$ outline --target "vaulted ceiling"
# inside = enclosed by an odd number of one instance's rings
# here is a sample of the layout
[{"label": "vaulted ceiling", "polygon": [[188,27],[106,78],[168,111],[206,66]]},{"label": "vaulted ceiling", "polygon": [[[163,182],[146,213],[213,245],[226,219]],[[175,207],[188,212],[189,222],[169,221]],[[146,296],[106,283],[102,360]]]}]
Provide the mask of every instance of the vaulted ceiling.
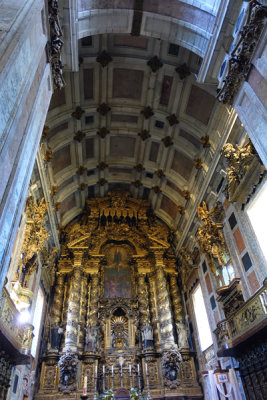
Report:
[{"label": "vaulted ceiling", "polygon": [[[182,231],[189,227],[195,215],[197,205],[209,183],[207,176],[211,176],[218,162],[220,149],[233,125],[235,118],[232,111],[216,101],[216,85],[200,84],[196,81],[203,59],[195,52],[174,42],[151,37],[135,36],[126,33],[104,34],[86,36],[79,40],[78,51],[79,65],[76,73],[66,66],[64,76],[66,83],[65,89],[55,91],[51,102],[46,124],[49,128],[42,142],[42,152],[52,151],[52,159],[46,163],[48,184],[50,188],[59,226],[64,226],[81,213],[88,197],[106,195],[108,191],[117,188],[130,191],[133,197],[149,199],[156,214],[171,227],[176,230],[178,241]],[[80,0],[79,7],[86,7],[88,1]],[[194,18],[186,12],[183,18]],[[200,21],[196,20],[195,24],[199,25]]]}]

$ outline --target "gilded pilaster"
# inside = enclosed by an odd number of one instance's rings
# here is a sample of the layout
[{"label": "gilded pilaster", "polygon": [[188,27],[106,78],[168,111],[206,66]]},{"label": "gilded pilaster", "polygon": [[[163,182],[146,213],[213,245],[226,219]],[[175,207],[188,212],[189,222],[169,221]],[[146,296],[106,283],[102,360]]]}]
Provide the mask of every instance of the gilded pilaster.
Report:
[{"label": "gilded pilaster", "polygon": [[53,304],[53,322],[56,326],[57,325],[61,322],[61,316],[63,300],[64,290],[64,280],[65,276],[61,273],[60,272],[57,276],[57,283],[55,288],[55,292]]},{"label": "gilded pilaster", "polygon": [[71,280],[71,285],[67,318],[66,332],[65,345],[64,350],[70,350],[76,352],[77,350],[78,332],[80,308],[81,284],[81,277],[82,273],[81,264],[83,252],[74,252],[74,265],[73,272]]},{"label": "gilded pilaster", "polygon": [[163,255],[162,251],[154,251],[156,263],[155,270],[156,282],[157,302],[160,328],[161,338],[161,344],[163,348],[168,348],[174,344],[172,321],[171,309],[170,302],[164,270]]}]

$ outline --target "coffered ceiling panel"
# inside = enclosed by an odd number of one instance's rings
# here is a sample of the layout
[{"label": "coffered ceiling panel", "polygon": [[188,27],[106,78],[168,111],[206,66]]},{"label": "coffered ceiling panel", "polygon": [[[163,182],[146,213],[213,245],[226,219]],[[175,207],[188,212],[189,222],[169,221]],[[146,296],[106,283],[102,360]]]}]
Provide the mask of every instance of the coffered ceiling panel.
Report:
[{"label": "coffered ceiling panel", "polygon": [[46,162],[53,203],[56,210],[59,225],[63,226],[79,215],[88,196],[105,196],[107,192],[115,188],[129,190],[134,197],[149,199],[156,214],[172,227],[182,229],[188,223],[191,213],[195,211],[197,195],[208,173],[214,151],[222,134],[219,129],[213,130],[213,120],[218,126],[218,119],[228,117],[222,114],[221,108],[215,99],[216,95],[214,86],[197,84],[195,77],[201,64],[201,59],[187,49],[175,44],[152,38],[136,37],[125,34],[105,34],[82,39],[79,44],[79,72],[65,71],[66,87],[61,91],[55,91],[52,99],[47,121],[48,132],[42,143],[43,152],[51,151],[53,159]]}]

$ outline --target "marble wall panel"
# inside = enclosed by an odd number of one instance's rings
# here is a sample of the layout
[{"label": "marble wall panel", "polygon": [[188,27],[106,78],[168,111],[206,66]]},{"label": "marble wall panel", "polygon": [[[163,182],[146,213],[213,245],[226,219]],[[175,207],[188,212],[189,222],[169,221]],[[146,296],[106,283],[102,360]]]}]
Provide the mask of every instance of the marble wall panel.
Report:
[{"label": "marble wall panel", "polygon": [[121,137],[115,136],[110,138],[110,156],[115,157],[130,157],[130,158],[134,157],[134,153],[136,140],[135,138],[125,137],[119,136]]},{"label": "marble wall panel", "polygon": [[86,138],[85,145],[85,153],[86,159],[94,158],[94,138],[88,138],[87,140]]},{"label": "marble wall panel", "polygon": [[84,98],[87,99],[92,99],[93,97],[93,83],[94,73],[93,69],[84,69],[83,72],[83,76],[84,82],[83,86],[84,92]]},{"label": "marble wall panel", "polygon": [[187,114],[195,118],[199,121],[206,125],[208,124],[213,108],[215,104],[215,97],[209,93],[197,86],[193,85],[192,86],[188,101],[186,111]]},{"label": "marble wall panel", "polygon": [[71,164],[70,146],[68,145],[59,150],[54,153],[53,154],[52,165],[53,173],[56,174]]},{"label": "marble wall panel", "polygon": [[54,108],[62,106],[66,104],[66,99],[65,88],[61,88],[63,89],[55,89],[52,97],[51,100],[49,108],[49,110],[55,109]]},{"label": "marble wall panel", "polygon": [[160,145],[158,142],[152,142],[151,144],[149,156],[149,161],[156,162],[157,158]]},{"label": "marble wall panel", "polygon": [[171,165],[171,169],[179,174],[187,180],[190,178],[192,172],[193,166],[193,161],[189,158],[187,157],[183,154],[176,150],[175,149],[173,160]]},{"label": "marble wall panel", "polygon": [[177,214],[177,207],[175,203],[170,199],[167,197],[163,195],[161,205],[161,209],[167,213],[172,219],[175,219]]},{"label": "marble wall panel", "polygon": [[75,193],[73,193],[70,195],[61,202],[60,213],[61,217],[67,212],[76,206],[75,195]]},{"label": "marble wall panel", "polygon": [[144,71],[119,68],[115,68],[113,75],[113,98],[127,98],[135,100],[140,100],[141,98],[143,83]]}]

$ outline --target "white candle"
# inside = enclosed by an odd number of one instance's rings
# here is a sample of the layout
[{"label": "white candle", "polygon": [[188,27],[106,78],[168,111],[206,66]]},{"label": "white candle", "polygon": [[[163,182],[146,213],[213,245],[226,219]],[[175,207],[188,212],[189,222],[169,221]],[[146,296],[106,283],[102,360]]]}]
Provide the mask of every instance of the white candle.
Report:
[{"label": "white candle", "polygon": [[113,364],[111,368],[112,374],[113,377]]},{"label": "white candle", "polygon": [[146,374],[148,374],[148,370],[147,363],[145,363],[145,368]]},{"label": "white candle", "polygon": [[103,374],[105,374],[105,365],[103,365]]},{"label": "white candle", "polygon": [[97,364],[95,367],[95,378],[97,375]]},{"label": "white candle", "polygon": [[85,376],[84,379],[83,395],[84,394],[88,393],[87,392],[87,376]]},{"label": "white candle", "polygon": [[139,376],[139,370],[140,372],[139,368],[139,364],[137,364],[137,372]]},{"label": "white candle", "polygon": [[129,375],[131,375],[131,365],[129,365]]}]

